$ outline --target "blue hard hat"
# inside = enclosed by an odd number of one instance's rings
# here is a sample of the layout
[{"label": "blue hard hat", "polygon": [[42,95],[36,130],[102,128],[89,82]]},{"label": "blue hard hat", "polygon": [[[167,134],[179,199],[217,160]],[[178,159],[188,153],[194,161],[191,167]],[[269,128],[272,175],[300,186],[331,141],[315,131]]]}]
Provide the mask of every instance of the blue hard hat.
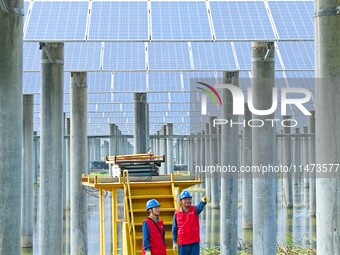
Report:
[{"label": "blue hard hat", "polygon": [[146,211],[147,211],[152,208],[157,207],[161,206],[160,205],[156,199],[152,199],[148,201],[147,200],[146,207]]},{"label": "blue hard hat", "polygon": [[180,200],[186,198],[192,198],[192,197],[189,191],[185,190],[183,190],[180,195]]}]

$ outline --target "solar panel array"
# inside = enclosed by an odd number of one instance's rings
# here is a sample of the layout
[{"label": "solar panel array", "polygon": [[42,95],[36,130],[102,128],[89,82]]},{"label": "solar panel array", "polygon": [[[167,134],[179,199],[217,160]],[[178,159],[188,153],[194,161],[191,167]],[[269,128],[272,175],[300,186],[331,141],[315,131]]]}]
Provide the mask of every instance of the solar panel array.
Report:
[{"label": "solar panel array", "polygon": [[[124,134],[133,134],[133,92],[147,92],[150,112],[150,133],[154,134],[164,123],[174,123],[174,134],[190,134],[190,91],[196,88],[189,82],[193,79],[214,78],[217,82],[222,76],[222,71],[239,69],[241,78],[251,78],[251,40],[274,40],[276,48],[275,65],[276,77],[285,79],[292,78],[301,78],[301,86],[314,91],[314,84],[307,79],[314,77],[314,56],[313,1],[256,1],[205,1],[201,0],[193,1],[115,1],[105,0],[49,1],[25,1],[24,48],[24,93],[35,93],[35,130],[39,131],[40,97],[40,57],[39,42],[64,42],[65,52],[65,114],[69,117],[69,91],[70,71],[88,72],[88,127],[89,135],[109,135],[109,123],[116,123]],[[302,115],[297,109],[292,109],[291,114]],[[286,79],[284,86],[290,86]]]}]

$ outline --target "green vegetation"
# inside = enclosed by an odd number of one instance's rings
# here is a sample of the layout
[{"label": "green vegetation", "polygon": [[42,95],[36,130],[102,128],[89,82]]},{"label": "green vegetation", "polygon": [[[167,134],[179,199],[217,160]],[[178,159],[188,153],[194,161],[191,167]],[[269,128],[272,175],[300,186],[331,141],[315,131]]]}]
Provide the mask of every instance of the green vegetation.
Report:
[{"label": "green vegetation", "polygon": [[[317,254],[315,249],[313,249],[301,247],[295,244],[283,244],[281,245],[277,245],[277,250],[276,254],[279,255],[315,255]],[[202,247],[201,250],[201,255],[220,255],[220,252],[219,247],[207,248]],[[250,247],[246,246],[248,247],[240,247],[241,250],[238,253],[238,255],[250,255],[253,253],[249,251]]]}]

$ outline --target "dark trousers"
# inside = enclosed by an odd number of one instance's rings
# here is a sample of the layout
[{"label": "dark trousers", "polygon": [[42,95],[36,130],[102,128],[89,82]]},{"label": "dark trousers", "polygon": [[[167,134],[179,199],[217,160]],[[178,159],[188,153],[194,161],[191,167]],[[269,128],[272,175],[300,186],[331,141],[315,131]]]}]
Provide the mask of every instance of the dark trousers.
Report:
[{"label": "dark trousers", "polygon": [[199,255],[200,253],[200,246],[199,242],[190,244],[183,245],[179,245],[178,247],[179,255]]}]

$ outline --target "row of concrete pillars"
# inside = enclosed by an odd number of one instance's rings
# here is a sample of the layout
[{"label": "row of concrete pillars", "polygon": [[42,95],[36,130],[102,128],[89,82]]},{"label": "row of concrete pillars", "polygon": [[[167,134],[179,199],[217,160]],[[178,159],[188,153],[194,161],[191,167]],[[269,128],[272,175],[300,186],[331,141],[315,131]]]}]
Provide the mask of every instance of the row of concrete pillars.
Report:
[{"label": "row of concrete pillars", "polygon": [[[0,123],[0,184],[2,188],[0,195],[0,253],[4,255],[11,254],[20,254],[20,226],[22,210],[21,200],[23,164],[22,160],[23,134],[22,76],[23,30],[23,17],[12,10],[23,8],[23,0],[6,0],[9,11],[0,13],[0,29],[2,36],[0,51],[0,115],[2,119]],[[61,235],[62,205],[59,199],[62,195],[62,163],[63,115],[62,111],[63,99],[63,48],[61,44],[42,44],[43,52],[41,61],[42,69],[41,104],[41,148],[40,159],[41,165],[40,214],[41,218],[39,224],[40,233],[39,248],[41,254],[61,254]],[[315,1],[315,47],[316,77],[323,79],[316,85],[316,164],[338,164],[340,157],[339,110],[340,106],[338,81],[340,76],[340,41],[338,8],[340,1],[319,0]],[[71,204],[78,205],[71,208],[71,254],[86,254],[86,202],[79,183],[81,173],[86,167],[86,103],[84,80],[84,74],[75,74],[74,89],[78,93],[71,93],[71,106],[70,183],[72,191]],[[340,215],[337,211],[339,205],[340,177],[316,179],[317,246],[319,255],[338,254],[340,247],[339,237]],[[254,254],[275,254],[275,188],[275,176],[267,175],[263,178],[255,178],[252,183],[254,192],[253,201],[253,230]],[[235,214],[237,183],[234,176],[221,179],[221,197],[225,198],[220,205],[223,212],[221,224],[221,254],[236,254]],[[274,164],[272,153],[275,148],[274,129],[260,128],[252,131],[252,165]],[[266,77],[270,79],[274,77],[273,50],[267,53],[268,43],[253,43],[253,80]],[[258,108],[269,109],[272,96],[266,92],[272,89],[273,84],[269,83],[265,85],[254,82],[254,102]],[[229,143],[228,139],[236,139],[232,128],[224,127],[221,145]],[[239,157],[231,158],[238,149],[223,154],[229,163]],[[214,164],[216,155],[210,155]]]},{"label": "row of concrete pillars", "polygon": [[[21,232],[21,239],[21,247],[32,247],[33,223],[33,186],[34,178],[39,179],[39,253],[44,254],[63,254],[62,239],[63,231],[63,213],[64,209],[70,209],[70,254],[87,254],[87,198],[81,184],[81,176],[88,173],[89,166],[87,158],[92,159],[96,157],[93,142],[98,144],[98,140],[92,139],[88,140],[87,133],[87,73],[71,73],[70,84],[70,119],[65,119],[63,111],[64,103],[64,80],[63,60],[64,48],[62,43],[53,43],[49,44],[41,43],[40,46],[42,51],[41,60],[41,118],[40,139],[34,139],[33,128],[33,95],[24,95],[24,107],[20,106],[19,113],[24,114],[24,121],[20,128],[25,132],[19,136],[24,137],[23,142],[23,156],[24,162],[22,179],[15,188],[19,191],[22,198],[17,201],[21,210]],[[129,148],[127,140],[120,138],[121,131],[115,125],[111,125],[111,130],[114,134],[111,143],[117,147],[111,146],[109,153],[124,152],[122,148]],[[8,243],[1,248],[1,254],[19,254],[10,249],[6,252]],[[33,166],[37,167],[39,161],[40,170],[38,175]],[[13,168],[2,169],[5,174]],[[63,139],[66,134],[68,139]]]}]

